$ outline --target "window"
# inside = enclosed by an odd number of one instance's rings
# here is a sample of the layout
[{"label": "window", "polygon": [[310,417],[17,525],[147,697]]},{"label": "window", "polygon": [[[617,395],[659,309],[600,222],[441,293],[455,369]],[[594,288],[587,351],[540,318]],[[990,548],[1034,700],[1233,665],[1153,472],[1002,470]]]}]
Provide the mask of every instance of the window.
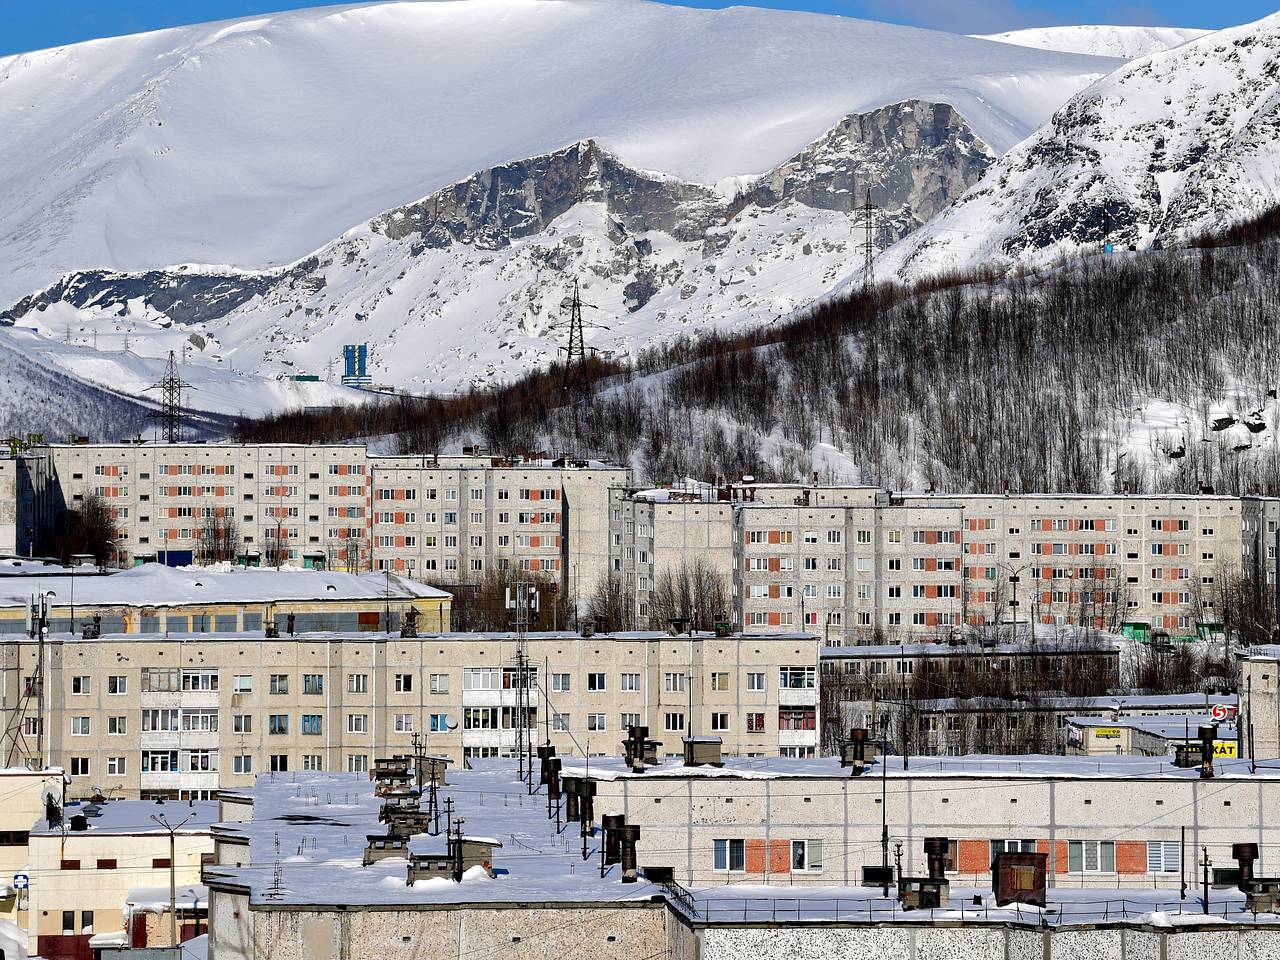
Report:
[{"label": "window", "polygon": [[730,721],[728,712],[713,712],[711,715],[711,730],[714,732],[723,732],[730,730]]},{"label": "window", "polygon": [[90,733],[90,717],[72,717],[71,726],[71,734],[74,736],[88,736]]},{"label": "window", "polygon": [[219,728],[218,721],[219,715],[217,709],[198,709],[182,711],[181,726],[183,731],[193,732],[216,733]]},{"label": "window", "polygon": [[822,849],[822,840],[792,840],[791,845],[791,868],[793,872],[821,872],[823,864]]},{"label": "window", "polygon": [[484,667],[482,668],[465,668],[463,676],[463,690],[500,690],[500,672],[498,668]]},{"label": "window", "polygon": [[464,729],[498,729],[498,709],[494,707],[476,708],[470,707],[464,709]]},{"label": "window", "polygon": [[605,713],[589,713],[587,716],[587,729],[590,731],[604,731],[606,727]]},{"label": "window", "polygon": [[289,719],[288,715],[280,714],[269,715],[268,733],[272,735],[287,735],[289,726]]},{"label": "window", "polygon": [[622,673],[620,676],[620,688],[621,692],[640,692],[640,673]]},{"label": "window", "polygon": [[433,694],[449,693],[449,674],[434,673],[429,675],[429,692]]},{"label": "window", "polygon": [[362,694],[368,692],[368,674],[357,674],[353,673],[348,675],[348,693]]},{"label": "window", "polygon": [[233,693],[239,694],[252,692],[252,676],[248,675],[235,675],[233,678]]},{"label": "window", "polygon": [[272,772],[288,772],[288,754],[273,754],[269,756],[269,770]]},{"label": "window", "polygon": [[182,670],[182,691],[215,691],[219,690],[218,673],[214,670]]},{"label": "window", "polygon": [[91,678],[88,676],[72,676],[72,695],[88,695],[90,692],[90,684]]},{"label": "window", "polygon": [[369,729],[368,722],[368,714],[351,713],[347,715],[347,733],[366,734]]},{"label": "window", "polygon": [[751,733],[760,733],[765,731],[765,713],[747,713],[747,731]]},{"label": "window", "polygon": [[1112,873],[1115,869],[1115,854],[1114,843],[1109,841],[1069,841],[1068,850],[1068,868],[1070,873]]},{"label": "window", "polygon": [[320,771],[323,767],[321,755],[311,754],[303,754],[303,771]]},{"label": "window", "polygon": [[602,692],[606,690],[606,674],[602,672],[593,672],[587,674],[587,688],[589,692]]},{"label": "window", "polygon": [[414,728],[413,718],[413,714],[394,714],[394,730],[397,732],[413,732]]},{"label": "window", "polygon": [[626,730],[633,726],[637,726],[641,725],[641,715],[638,713],[629,713],[620,713],[620,730]]},{"label": "window", "polygon": [[127,676],[117,676],[113,675],[108,677],[108,695],[123,695],[127,693]]},{"label": "window", "polygon": [[714,869],[719,871],[736,872],[745,872],[745,841],[741,839],[717,839],[713,841],[714,857]]},{"label": "window", "polygon": [[669,672],[664,674],[664,690],[668,693],[681,693],[685,691],[685,687],[686,675],[682,673]]},{"label": "window", "polygon": [[436,733],[447,732],[448,728],[447,723],[447,714],[437,713],[432,713],[429,717],[429,732]]},{"label": "window", "polygon": [[721,692],[725,692],[729,690],[729,678],[730,676],[728,672],[713,672],[711,675],[711,687],[712,691]]},{"label": "window", "polygon": [[668,712],[664,714],[664,730],[667,732],[681,732],[685,729],[684,714],[680,712]]},{"label": "window", "polygon": [[552,716],[552,729],[557,732],[568,732],[570,725],[570,714],[554,713]]},{"label": "window", "polygon": [[271,674],[269,680],[269,692],[272,694],[285,694],[289,693],[288,674]]},{"label": "window", "polygon": [[347,768],[348,772],[361,773],[367,773],[369,768],[368,759],[368,755],[364,754],[353,754],[347,756]]},{"label": "window", "polygon": [[321,674],[303,674],[302,680],[303,684],[303,693],[309,695],[322,695],[324,691],[324,676]]},{"label": "window", "polygon": [[779,689],[814,689],[816,685],[816,668],[812,666],[806,667],[781,667],[779,671]]},{"label": "window", "polygon": [[990,844],[990,858],[993,862],[997,854],[1007,852],[1013,853],[1036,852],[1036,842],[1032,840],[992,840]]},{"label": "window", "polygon": [[236,774],[251,774],[253,770],[251,755],[236,755],[233,760],[233,769]]},{"label": "window", "polygon": [[301,733],[304,735],[321,735],[323,731],[322,724],[322,715],[316,714],[303,714],[301,717]]},{"label": "window", "polygon": [[413,686],[413,675],[407,674],[396,674],[394,680],[394,686],[395,692],[402,693],[412,692]]},{"label": "window", "polygon": [[111,776],[122,776],[126,774],[127,766],[125,757],[107,757],[107,773]]},{"label": "window", "polygon": [[571,689],[571,675],[567,673],[551,673],[551,688],[552,692],[561,693],[568,693]]},{"label": "window", "polygon": [[765,674],[762,672],[749,672],[747,675],[747,689],[750,691],[763,691],[765,688]]},{"label": "window", "polygon": [[218,754],[216,750],[190,750],[188,754],[187,770],[193,772],[200,772],[217,771],[218,767],[217,760]]},{"label": "window", "polygon": [[125,735],[127,731],[127,718],[122,715],[117,717],[108,717],[107,722],[107,734],[110,736]]},{"label": "window", "polygon": [[248,714],[237,714],[233,716],[233,732],[239,734],[246,734],[252,732],[252,715]]},{"label": "window", "polygon": [[1163,873],[1181,874],[1180,844],[1176,841],[1148,841],[1147,846],[1147,872],[1152,874]]}]

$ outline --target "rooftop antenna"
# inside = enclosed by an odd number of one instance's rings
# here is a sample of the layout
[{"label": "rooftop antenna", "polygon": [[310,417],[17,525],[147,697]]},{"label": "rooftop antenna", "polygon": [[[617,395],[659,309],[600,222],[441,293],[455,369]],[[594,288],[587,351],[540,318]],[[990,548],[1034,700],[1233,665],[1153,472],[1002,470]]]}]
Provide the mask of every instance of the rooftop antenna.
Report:
[{"label": "rooftop antenna", "polygon": [[181,433],[182,405],[181,397],[183,389],[191,389],[191,385],[183,381],[178,374],[174,351],[170,350],[165,375],[159,382],[145,389],[152,390],[157,389],[161,391],[162,410],[152,417],[160,423],[166,443],[176,443],[180,441]]},{"label": "rooftop antenna", "polygon": [[[562,319],[548,329],[558,332],[568,329],[568,344],[558,350],[566,355],[562,383],[562,394],[568,400],[586,399],[586,355],[588,350],[584,341],[585,328],[610,329],[605,325],[583,320],[582,308],[599,309],[596,305],[582,302],[580,295],[579,281],[575,279],[572,294],[564,298],[561,304],[561,313],[567,313],[567,319]],[[590,348],[591,352],[595,354],[595,348]]]}]

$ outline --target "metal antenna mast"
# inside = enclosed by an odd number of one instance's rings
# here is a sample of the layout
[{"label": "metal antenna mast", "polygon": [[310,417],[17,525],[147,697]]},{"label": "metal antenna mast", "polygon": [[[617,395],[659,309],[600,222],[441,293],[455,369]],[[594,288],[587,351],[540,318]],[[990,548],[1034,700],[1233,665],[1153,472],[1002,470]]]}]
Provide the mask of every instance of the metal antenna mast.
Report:
[{"label": "metal antenna mast", "polygon": [[594,354],[595,349],[585,347],[584,332],[586,328],[599,329],[609,329],[606,325],[585,321],[583,317],[583,308],[599,309],[596,305],[582,302],[580,295],[579,282],[575,279],[573,293],[561,302],[561,313],[567,313],[567,319],[557,322],[548,329],[555,331],[568,331],[568,344],[558,350],[566,355],[562,384],[562,393],[566,398],[576,399],[586,392],[586,356],[589,348]]},{"label": "metal antenna mast", "polygon": [[147,390],[161,390],[162,411],[152,416],[161,422],[165,443],[176,443],[180,441],[181,433],[182,405],[181,395],[183,389],[191,389],[191,385],[183,381],[178,374],[174,351],[170,351],[165,376]]}]

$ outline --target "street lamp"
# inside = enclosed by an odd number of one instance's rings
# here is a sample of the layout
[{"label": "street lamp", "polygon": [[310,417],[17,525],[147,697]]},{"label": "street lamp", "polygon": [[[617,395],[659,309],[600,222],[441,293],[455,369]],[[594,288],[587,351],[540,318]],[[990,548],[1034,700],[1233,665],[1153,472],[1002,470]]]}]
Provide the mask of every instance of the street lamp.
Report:
[{"label": "street lamp", "polygon": [[171,824],[164,814],[151,815],[150,819],[158,824],[168,832],[169,837],[170,901],[170,922],[171,946],[178,947],[177,919],[176,872],[175,846],[176,848],[175,833],[196,816],[192,813],[176,824]]},{"label": "street lamp", "polygon": [[[1018,613],[1017,586],[1020,580],[1021,573],[1031,568],[1034,564],[1028,563],[1013,568],[1007,563],[1000,564],[1008,573],[1012,591],[1012,598],[1009,603],[1013,613],[1013,640],[1017,640]],[[1029,615],[1028,620],[1031,643],[1035,643],[1034,624]]]}]

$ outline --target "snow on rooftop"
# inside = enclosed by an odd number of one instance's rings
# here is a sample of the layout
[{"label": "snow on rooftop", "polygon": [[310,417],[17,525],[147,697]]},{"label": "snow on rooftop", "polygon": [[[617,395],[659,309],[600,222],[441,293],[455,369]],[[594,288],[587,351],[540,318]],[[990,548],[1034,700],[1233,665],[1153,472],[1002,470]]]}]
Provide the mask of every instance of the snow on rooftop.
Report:
[{"label": "snow on rooftop", "polygon": [[111,606],[161,607],[194,604],[356,600],[383,599],[441,598],[450,596],[446,591],[396,576],[298,569],[175,567],[149,563],[105,576],[76,577],[73,588],[65,576],[29,576],[8,581],[0,576],[0,607],[26,606],[33,595],[48,591],[55,593],[54,605]]},{"label": "snow on rooftop", "polygon": [[162,818],[173,826],[181,825],[176,832],[183,834],[196,834],[209,833],[211,827],[219,819],[219,805],[213,801],[196,801],[190,802],[172,801],[163,803],[138,800],[113,800],[94,805],[98,808],[98,816],[86,816],[86,829],[81,831],[70,830],[70,819],[92,805],[76,801],[68,802],[64,808],[64,819],[62,825],[51,827],[42,815],[30,829],[31,836],[59,836],[65,834],[70,837],[97,834],[137,835],[144,834],[168,834],[168,829],[154,818]]},{"label": "snow on rooftop", "polygon": [[[911,756],[906,767],[902,756],[888,755],[883,769],[877,759],[863,776],[869,777],[912,778],[1112,779],[1125,780],[1172,779],[1181,780],[1198,779],[1198,771],[1174,767],[1168,757],[1114,756],[1025,755]],[[622,758],[563,759],[562,775],[585,776],[602,781],[639,779],[694,778],[747,780],[849,778],[852,774],[850,768],[842,767],[838,757],[798,758],[770,757],[745,758],[725,756],[722,766],[684,766],[677,758],[649,768],[643,773],[634,773]],[[1280,778],[1280,768],[1251,771],[1249,760],[1218,760],[1215,767],[1219,778],[1257,777],[1271,779]]]},{"label": "snow on rooftop", "polygon": [[893,656],[927,656],[984,655],[988,656],[1033,655],[1056,653],[1114,653],[1118,648],[1118,640],[1102,634],[1095,643],[1066,639],[1052,639],[1033,642],[1004,643],[988,645],[967,644],[955,645],[928,642],[897,644],[863,645],[824,647],[819,654],[823,659],[878,658]]},{"label": "snow on rooftop", "polygon": [[[140,912],[167,913],[171,902],[169,886],[131,887],[126,896],[126,912],[131,913]],[[208,888],[201,884],[190,884],[176,887],[176,901],[180,910],[184,908],[208,909]]]},{"label": "snow on rooftop", "polygon": [[[206,868],[209,882],[249,885],[253,904],[294,905],[507,902],[643,901],[659,892],[650,883],[620,884],[620,867],[612,866],[603,880],[599,875],[599,834],[588,840],[588,858],[584,863],[580,835],[576,826],[557,835],[554,821],[547,818],[545,793],[530,797],[511,760],[473,761],[475,769],[450,771],[447,785],[440,790],[440,805],[450,799],[464,821],[464,833],[470,838],[503,844],[493,857],[494,879],[479,871],[458,884],[446,878],[407,885],[408,860],[391,857],[362,867],[367,835],[385,833],[386,827],[377,819],[382,802],[367,775],[318,772],[258,775],[253,790],[253,819],[220,824],[218,834],[245,837],[249,843],[250,863],[244,867],[222,866]],[[443,854],[447,841],[444,834],[411,837],[409,853]],[[277,889],[273,877],[278,863],[281,880]]]}]

